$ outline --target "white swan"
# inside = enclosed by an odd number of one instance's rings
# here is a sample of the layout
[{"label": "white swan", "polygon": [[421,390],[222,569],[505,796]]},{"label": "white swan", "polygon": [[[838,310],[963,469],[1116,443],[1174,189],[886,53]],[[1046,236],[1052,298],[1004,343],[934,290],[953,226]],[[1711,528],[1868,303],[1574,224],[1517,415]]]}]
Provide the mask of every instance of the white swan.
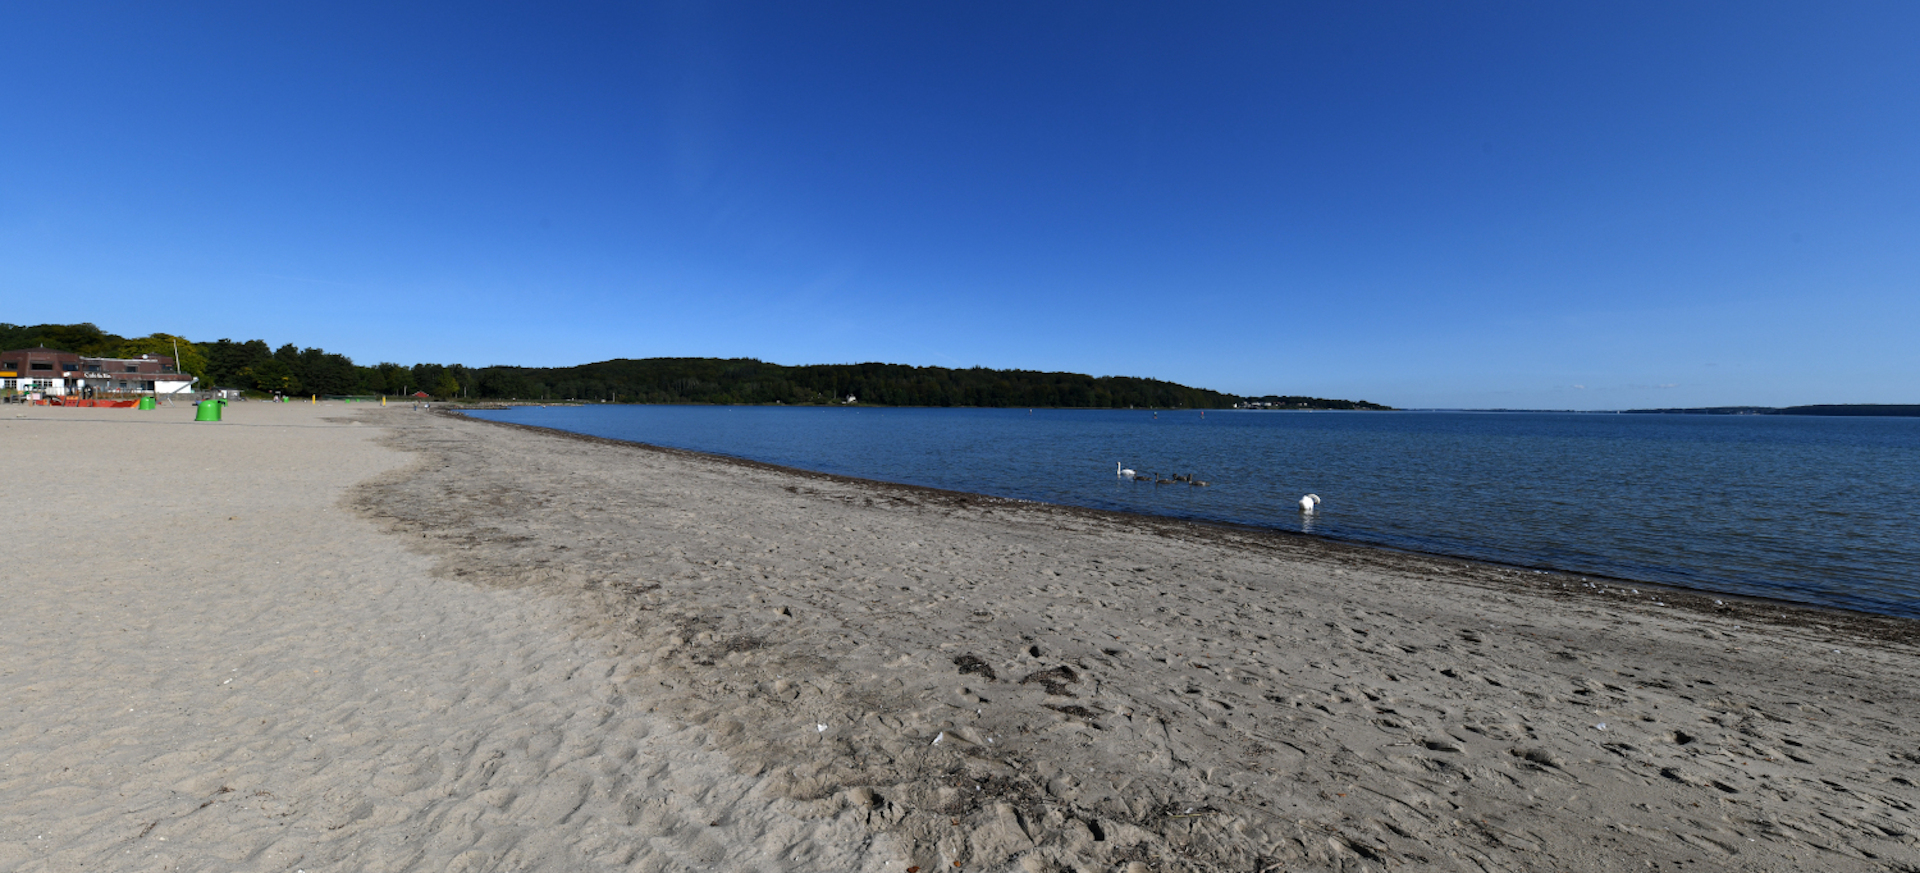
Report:
[{"label": "white swan", "polygon": [[1121,462],[1116,462],[1117,476],[1122,478],[1133,479],[1138,475],[1134,470],[1125,468]]},{"label": "white swan", "polygon": [[1321,498],[1316,494],[1309,494],[1302,497],[1299,502],[1300,509],[1303,514],[1311,514],[1315,513],[1317,505],[1321,502]]}]

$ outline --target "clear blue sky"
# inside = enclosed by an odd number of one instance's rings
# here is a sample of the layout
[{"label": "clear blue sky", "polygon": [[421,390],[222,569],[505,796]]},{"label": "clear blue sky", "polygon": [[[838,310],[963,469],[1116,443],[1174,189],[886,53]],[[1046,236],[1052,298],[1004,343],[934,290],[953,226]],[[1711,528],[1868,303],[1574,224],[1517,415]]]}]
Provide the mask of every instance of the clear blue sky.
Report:
[{"label": "clear blue sky", "polygon": [[372,362],[561,365],[619,357],[748,356],[785,364],[873,361],[1145,375],[1235,393],[1303,393],[1418,407],[1614,408],[1659,405],[1920,401],[1920,3],[895,3],[831,4],[11,3],[0,15],[0,322],[95,322],[112,332],[296,342]]}]

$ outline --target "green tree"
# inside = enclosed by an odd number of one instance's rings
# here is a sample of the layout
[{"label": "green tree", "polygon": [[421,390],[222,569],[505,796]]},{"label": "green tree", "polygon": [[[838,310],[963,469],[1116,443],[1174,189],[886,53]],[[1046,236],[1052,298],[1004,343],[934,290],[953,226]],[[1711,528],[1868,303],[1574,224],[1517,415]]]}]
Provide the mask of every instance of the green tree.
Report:
[{"label": "green tree", "polygon": [[38,325],[39,336],[37,343],[82,355],[110,357],[116,354],[124,338],[103,331],[91,322],[71,325]]},{"label": "green tree", "polygon": [[460,391],[460,384],[451,371],[443,371],[430,393],[442,398],[449,398],[457,396]]},{"label": "green tree", "polygon": [[250,381],[257,390],[287,394],[295,394],[301,391],[301,383],[290,367],[282,360],[270,357],[241,372],[242,379]]},{"label": "green tree", "polygon": [[376,392],[391,395],[398,395],[410,393],[411,370],[396,363],[382,362],[375,367],[379,374]]},{"label": "green tree", "polygon": [[201,347],[182,337],[163,333],[154,333],[146,337],[126,340],[119,344],[116,356],[130,358],[148,354],[174,358],[177,369],[205,383],[208,373],[209,359]]},{"label": "green tree", "polygon": [[432,387],[437,386],[445,368],[438,364],[422,363],[414,365],[411,369],[411,378],[407,381],[411,387],[408,393],[415,391],[425,390],[432,394]]},{"label": "green tree", "polygon": [[243,342],[223,338],[212,343],[201,346],[207,357],[206,379],[210,387],[254,388],[250,368],[272,357],[271,351],[265,342],[257,339]]}]

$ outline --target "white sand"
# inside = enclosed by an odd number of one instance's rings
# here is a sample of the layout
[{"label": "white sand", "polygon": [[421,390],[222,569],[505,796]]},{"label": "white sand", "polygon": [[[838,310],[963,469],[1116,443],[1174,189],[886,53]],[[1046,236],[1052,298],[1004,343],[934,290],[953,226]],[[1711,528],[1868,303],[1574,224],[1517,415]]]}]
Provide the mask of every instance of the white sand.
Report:
[{"label": "white sand", "polygon": [[0,426],[22,472],[0,487],[26,524],[8,558],[0,639],[0,869],[424,869],[1081,870],[1920,870],[1920,666],[1913,624],[1684,596],[1589,592],[1579,579],[845,480],[391,409],[239,406],[223,425],[186,424],[190,411],[32,410]]},{"label": "white sand", "polygon": [[397,472],[411,459],[371,441],[378,429],[326,420],[344,410],[254,403],[229,406],[224,424],[191,424],[192,410],[9,409],[0,424],[11,467],[0,488],[13,512],[0,606],[0,870],[443,870],[884,869],[863,822],[851,816],[797,818],[704,745],[704,734],[649,715],[625,698],[629,666],[564,621],[551,596],[435,579],[431,561],[339,505],[348,484]]}]

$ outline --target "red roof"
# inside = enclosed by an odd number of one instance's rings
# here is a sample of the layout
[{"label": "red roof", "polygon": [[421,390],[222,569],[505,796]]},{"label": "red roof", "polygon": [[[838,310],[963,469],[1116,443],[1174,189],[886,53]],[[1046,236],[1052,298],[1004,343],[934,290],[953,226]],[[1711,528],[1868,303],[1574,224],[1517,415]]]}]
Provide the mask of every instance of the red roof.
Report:
[{"label": "red roof", "polygon": [[423,391],[418,391],[409,396],[411,396],[418,398],[429,398],[432,396],[427,393]]}]

